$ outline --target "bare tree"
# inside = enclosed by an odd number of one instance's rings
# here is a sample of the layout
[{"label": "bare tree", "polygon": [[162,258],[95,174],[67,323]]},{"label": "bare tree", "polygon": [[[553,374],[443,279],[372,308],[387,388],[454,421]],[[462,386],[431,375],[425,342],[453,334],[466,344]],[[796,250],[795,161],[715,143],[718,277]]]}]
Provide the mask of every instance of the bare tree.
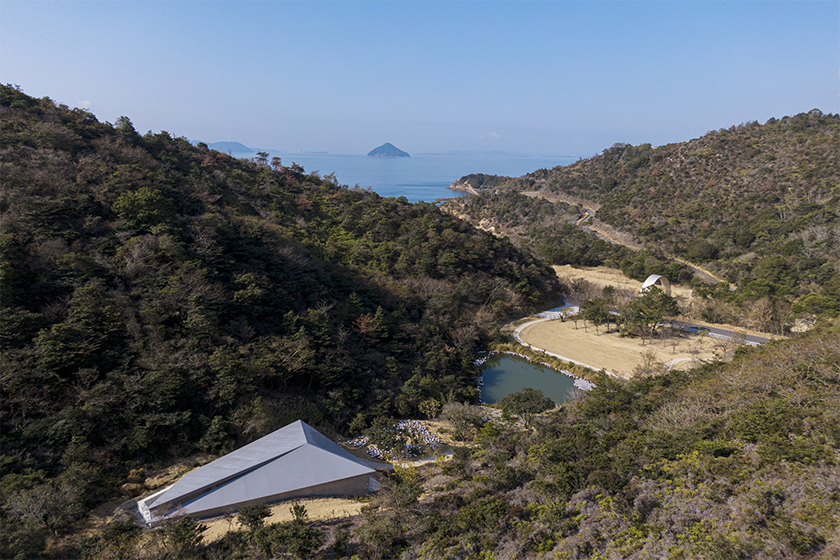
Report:
[{"label": "bare tree", "polygon": [[657,357],[656,353],[653,349],[649,349],[642,353],[642,362],[633,368],[632,372],[634,377],[637,379],[642,379],[657,375],[661,375],[667,372],[667,369],[664,362],[660,361]]},{"label": "bare tree", "polygon": [[682,336],[681,331],[675,328],[662,328],[660,332],[660,341],[667,345],[670,345],[672,349],[672,354],[676,354],[676,348],[679,344],[681,340]]}]

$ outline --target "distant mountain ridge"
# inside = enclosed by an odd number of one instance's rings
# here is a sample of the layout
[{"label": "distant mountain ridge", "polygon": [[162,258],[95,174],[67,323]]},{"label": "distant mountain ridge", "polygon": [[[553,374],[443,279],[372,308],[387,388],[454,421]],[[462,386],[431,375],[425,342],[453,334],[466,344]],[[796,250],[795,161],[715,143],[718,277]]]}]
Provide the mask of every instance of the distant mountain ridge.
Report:
[{"label": "distant mountain ridge", "polygon": [[401,150],[389,143],[386,143],[370,151],[367,155],[369,157],[411,157],[408,153]]},{"label": "distant mountain ridge", "polygon": [[[208,148],[225,153],[255,153],[257,150],[250,148],[239,142],[227,141],[219,142],[205,143]],[[194,144],[198,144],[200,142],[194,142]]]}]

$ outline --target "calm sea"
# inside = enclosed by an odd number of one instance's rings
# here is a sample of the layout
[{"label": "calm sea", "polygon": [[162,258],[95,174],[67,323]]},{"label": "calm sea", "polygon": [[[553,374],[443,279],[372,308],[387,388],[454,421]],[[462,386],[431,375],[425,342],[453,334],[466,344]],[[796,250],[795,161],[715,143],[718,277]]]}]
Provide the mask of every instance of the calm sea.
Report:
[{"label": "calm sea", "polygon": [[308,172],[316,171],[322,176],[334,172],[338,183],[350,186],[368,187],[383,197],[405,197],[412,202],[422,201],[432,202],[437,199],[458,196],[462,194],[446,189],[450,184],[465,175],[479,173],[518,177],[538,169],[570,164],[576,161],[577,157],[526,157],[504,156],[419,155],[408,158],[383,158],[349,155],[271,153],[280,157],[283,165],[289,166],[293,163],[300,165]]}]

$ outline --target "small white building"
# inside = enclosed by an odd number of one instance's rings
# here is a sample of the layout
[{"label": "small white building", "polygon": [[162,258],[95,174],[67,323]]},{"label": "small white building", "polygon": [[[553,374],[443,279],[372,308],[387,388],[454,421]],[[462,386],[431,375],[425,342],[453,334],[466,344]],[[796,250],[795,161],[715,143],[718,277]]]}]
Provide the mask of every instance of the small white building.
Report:
[{"label": "small white building", "polygon": [[666,277],[659,275],[654,275],[649,276],[644,282],[640,290],[640,294],[642,294],[658,282],[662,290],[666,295],[671,296],[671,286],[669,281]]}]

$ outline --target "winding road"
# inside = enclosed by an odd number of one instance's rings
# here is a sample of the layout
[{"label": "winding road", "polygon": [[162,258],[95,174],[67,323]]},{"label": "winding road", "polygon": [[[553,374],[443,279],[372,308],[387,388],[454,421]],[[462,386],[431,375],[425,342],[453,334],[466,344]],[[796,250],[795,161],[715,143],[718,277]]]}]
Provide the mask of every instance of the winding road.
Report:
[{"label": "winding road", "polygon": [[[540,191],[523,191],[522,195],[542,198],[551,202],[564,202],[570,204],[580,204],[585,214],[577,221],[577,226],[593,233],[601,239],[617,245],[621,245],[636,252],[642,249],[638,246],[626,243],[612,237],[604,230],[597,227],[594,222],[598,206],[594,203],[580,199],[575,199],[555,194],[549,195]],[[680,263],[692,269],[695,274],[703,280],[709,282],[727,282],[726,280],[703,268],[674,255],[665,253],[665,257]],[[734,290],[730,284],[730,290]]]},{"label": "winding road", "polygon": [[743,341],[746,345],[761,345],[770,341],[770,338],[753,335],[716,327],[704,325],[700,325],[682,321],[672,320],[673,321],[660,323],[663,325],[675,327],[687,332],[704,333],[711,337],[729,340]]}]

